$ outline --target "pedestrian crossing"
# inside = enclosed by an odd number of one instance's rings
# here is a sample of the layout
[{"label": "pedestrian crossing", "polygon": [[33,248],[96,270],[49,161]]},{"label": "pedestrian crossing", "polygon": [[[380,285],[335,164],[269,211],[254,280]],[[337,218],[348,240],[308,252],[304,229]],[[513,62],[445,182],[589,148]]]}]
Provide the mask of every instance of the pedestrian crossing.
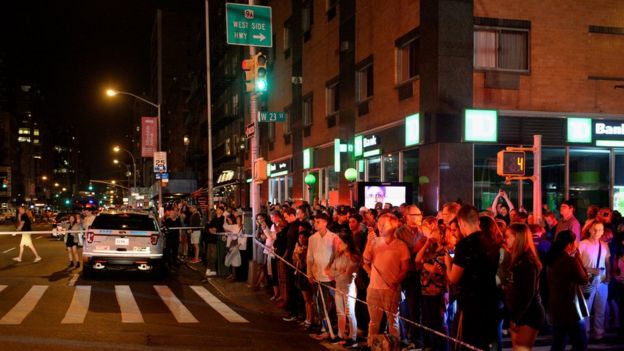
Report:
[{"label": "pedestrian crossing", "polygon": [[[134,289],[129,285],[115,285],[110,294],[115,299],[105,299],[94,297],[93,287],[88,285],[78,285],[74,287],[65,287],[41,285],[33,285],[20,297],[22,287],[12,287],[8,285],[0,285],[0,301],[4,301],[0,308],[0,325],[21,325],[30,316],[36,316],[38,307],[42,309],[50,305],[50,300],[46,301],[46,295],[68,294],[67,299],[67,307],[57,305],[64,300],[52,302],[59,308],[55,309],[59,314],[60,324],[82,324],[86,322],[90,313],[97,314],[102,303],[112,303],[116,305],[121,323],[136,324],[146,323],[142,309],[141,302],[159,300],[165,310],[171,314],[177,323],[184,324],[202,322],[197,317],[214,320],[197,312],[193,313],[189,308],[195,311],[201,308],[202,303],[219,314],[222,318],[231,323],[248,323],[250,322],[239,314],[201,285],[185,286],[175,292],[167,285],[154,285],[148,290],[144,287]],[[11,298],[18,300],[14,305],[8,302]],[[153,306],[144,306],[144,310],[153,310]],[[96,293],[100,292],[105,288],[97,287]],[[60,292],[53,289],[65,289]]]}]

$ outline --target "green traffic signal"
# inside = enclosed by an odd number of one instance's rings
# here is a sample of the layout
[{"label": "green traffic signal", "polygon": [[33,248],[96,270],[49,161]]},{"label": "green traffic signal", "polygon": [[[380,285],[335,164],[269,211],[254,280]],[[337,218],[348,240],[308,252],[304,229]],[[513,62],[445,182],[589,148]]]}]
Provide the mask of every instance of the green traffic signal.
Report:
[{"label": "green traffic signal", "polygon": [[93,185],[90,184],[88,187],[88,190],[91,191],[93,190]]},{"label": "green traffic signal", "polygon": [[7,184],[3,183],[2,186],[3,189],[7,189],[8,188]]},{"label": "green traffic signal", "polygon": [[70,205],[71,201],[69,199],[65,199],[64,203],[66,204],[64,205]]},{"label": "green traffic signal", "polygon": [[267,82],[265,78],[257,78],[256,81],[256,91],[259,92],[266,92],[268,87],[268,86]]}]

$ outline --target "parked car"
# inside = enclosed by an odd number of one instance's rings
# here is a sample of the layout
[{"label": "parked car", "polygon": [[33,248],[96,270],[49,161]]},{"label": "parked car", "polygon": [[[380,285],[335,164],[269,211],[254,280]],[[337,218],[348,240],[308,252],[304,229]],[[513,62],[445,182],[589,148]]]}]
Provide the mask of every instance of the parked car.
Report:
[{"label": "parked car", "polygon": [[154,216],[146,212],[132,211],[107,211],[97,215],[86,234],[83,249],[83,276],[91,276],[95,271],[114,270],[132,270],[152,273],[158,275],[165,273],[163,255],[163,248],[164,236]]}]

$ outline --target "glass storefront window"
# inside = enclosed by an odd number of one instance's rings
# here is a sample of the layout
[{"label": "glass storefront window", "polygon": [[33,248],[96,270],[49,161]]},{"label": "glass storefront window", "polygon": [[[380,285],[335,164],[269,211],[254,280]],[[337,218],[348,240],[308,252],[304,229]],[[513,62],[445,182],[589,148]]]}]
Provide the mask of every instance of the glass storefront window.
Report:
[{"label": "glass storefront window", "polygon": [[609,159],[610,151],[606,149],[592,149],[570,148],[570,154],[569,158],[570,166],[570,199],[576,203],[576,216],[582,223],[586,218],[586,211],[590,204],[597,205],[600,207],[605,207],[609,206]]},{"label": "glass storefront window", "polygon": [[385,182],[399,182],[399,153],[393,153],[395,154],[390,154],[383,157],[384,167],[384,178],[383,176]]},{"label": "glass storefront window", "polygon": [[[519,199],[520,189],[518,181],[514,181],[509,185],[505,184],[505,178],[499,176],[496,172],[496,158],[497,152],[503,150],[506,146],[492,145],[475,145],[475,205],[478,209],[483,210],[490,208],[493,201],[500,189],[504,189],[515,207],[519,207]],[[557,212],[559,204],[564,200],[565,155],[565,148],[555,148],[543,147],[542,152],[542,204]],[[533,210],[533,182],[525,179],[522,183],[522,206],[530,212]],[[533,153],[526,152],[526,175],[530,177],[533,173]]]},{"label": "glass storefront window", "polygon": [[421,204],[422,202],[419,196],[419,149],[414,149],[403,152],[403,181],[412,184],[412,200],[414,204]]},{"label": "glass storefront window", "polygon": [[474,145],[474,204],[477,209],[482,210],[490,208],[492,203],[500,189],[505,190],[509,196],[510,200],[516,205],[518,202],[518,191],[517,184],[506,185],[504,178],[497,175],[496,168],[497,152],[505,148],[504,146],[494,145]]},{"label": "glass storefront window", "polygon": [[272,203],[283,203],[292,199],[292,176],[284,176],[282,177],[271,178],[269,181],[269,201]]},{"label": "glass storefront window", "polygon": [[381,181],[381,157],[377,157],[373,158],[369,158],[366,162],[368,167],[368,178],[367,180],[371,182],[377,181]]},{"label": "glass storefront window", "polygon": [[624,213],[624,149],[615,149],[615,171],[613,197],[613,210],[617,210],[621,213]]}]

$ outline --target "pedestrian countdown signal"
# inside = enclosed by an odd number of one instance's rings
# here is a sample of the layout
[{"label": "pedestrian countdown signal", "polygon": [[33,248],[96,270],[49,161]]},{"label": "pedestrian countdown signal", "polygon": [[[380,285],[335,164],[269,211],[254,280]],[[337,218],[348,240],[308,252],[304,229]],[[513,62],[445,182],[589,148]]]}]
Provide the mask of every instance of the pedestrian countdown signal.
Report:
[{"label": "pedestrian countdown signal", "polygon": [[503,151],[505,150],[497,152],[497,174],[500,176],[524,176],[526,172],[526,157],[525,152],[511,151]]}]

